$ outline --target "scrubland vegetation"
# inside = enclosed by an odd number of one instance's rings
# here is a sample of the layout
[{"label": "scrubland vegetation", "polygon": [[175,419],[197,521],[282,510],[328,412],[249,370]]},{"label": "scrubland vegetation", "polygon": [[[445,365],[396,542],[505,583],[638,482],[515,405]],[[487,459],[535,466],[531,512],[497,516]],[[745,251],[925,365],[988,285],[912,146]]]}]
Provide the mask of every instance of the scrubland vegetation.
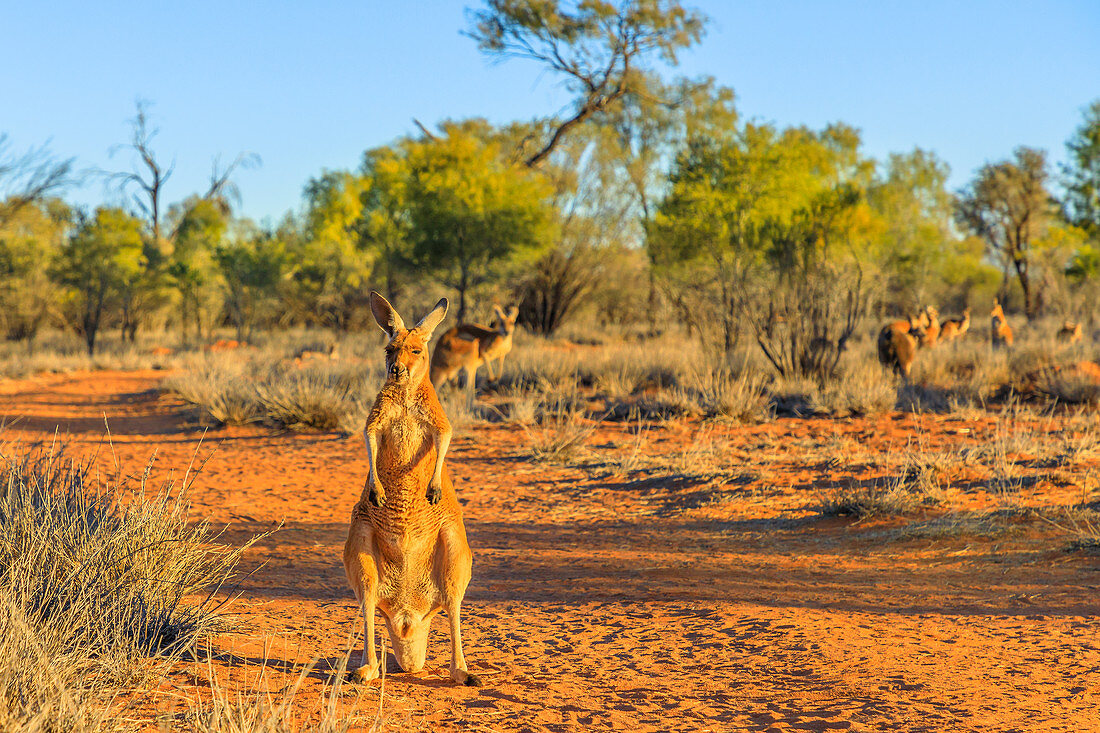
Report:
[{"label": "scrubland vegetation", "polygon": [[[1100,289],[1100,100],[1091,103],[1068,140],[1069,165],[1053,172],[1043,151],[1022,146],[978,170],[964,190],[949,192],[947,163],[923,148],[872,159],[851,124],[783,128],[742,118],[732,91],[709,78],[667,78],[655,70],[703,37],[706,19],[674,2],[566,4],[490,1],[473,15],[469,34],[489,56],[533,58],[577,95],[573,114],[496,126],[482,119],[448,120],[364,152],[357,168],[323,171],[304,184],[303,206],[270,227],[237,216],[233,173],[256,162],[247,154],[214,171],[209,188],[179,201],[163,201],[164,165],[149,107],[139,105],[129,145],[134,167],[113,173],[120,199],[88,211],[63,200],[77,164],[41,149],[20,155],[0,136],[0,380],[94,369],[163,369],[162,392],[191,406],[189,428],[242,425],[358,434],[384,375],[379,335],[370,318],[367,293],[377,288],[405,313],[422,312],[441,295],[453,301],[449,323],[477,321],[497,302],[518,305],[520,329],[499,380],[479,380],[471,407],[458,384],[443,387],[440,397],[455,427],[507,423],[523,433],[526,461],[625,475],[631,481],[670,476],[719,485],[753,481],[754,462],[732,457],[720,431],[787,418],[869,419],[900,413],[999,421],[994,441],[979,446],[860,456],[855,446],[806,449],[805,460],[865,462],[875,475],[819,487],[814,516],[898,521],[882,530],[887,541],[1006,536],[1025,526],[1047,526],[1075,552],[1100,547],[1092,463],[1100,451],[1097,297]],[[211,597],[231,577],[243,549],[222,547],[208,525],[187,520],[184,486],[147,487],[145,477],[104,476],[59,448],[0,445],[0,729],[102,731],[126,725],[120,690],[149,681],[182,658],[201,658],[205,635],[219,623]],[[193,730],[276,731],[301,722],[289,713],[296,687],[274,701],[263,692],[236,700],[211,676],[212,697],[170,724]],[[879,362],[875,343],[885,322],[915,315],[930,304],[946,318],[971,308],[974,323],[960,339],[919,347],[911,374],[899,378]],[[645,449],[649,429],[673,423],[699,430],[681,451],[659,455]],[[1079,499],[1047,508],[1020,498],[1041,481],[1081,488]],[[989,314],[996,297],[1017,336],[1009,348],[993,348]],[[590,440],[603,424],[627,425],[633,442],[601,453]],[[339,681],[314,719],[319,730],[347,729],[330,702],[342,694]],[[1060,424],[1044,433],[1019,427],[1018,416]],[[963,489],[993,498],[979,509],[961,500]]]}]

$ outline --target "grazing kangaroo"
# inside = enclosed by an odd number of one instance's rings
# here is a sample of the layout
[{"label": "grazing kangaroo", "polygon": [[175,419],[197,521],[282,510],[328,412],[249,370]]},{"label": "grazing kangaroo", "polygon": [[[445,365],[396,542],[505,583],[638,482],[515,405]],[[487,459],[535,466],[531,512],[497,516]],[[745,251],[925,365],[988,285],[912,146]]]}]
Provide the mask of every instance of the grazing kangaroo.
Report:
[{"label": "grazing kangaroo", "polygon": [[921,319],[912,317],[907,320],[894,321],[885,325],[880,332],[877,343],[879,360],[884,369],[891,369],[896,374],[908,381],[917,350],[921,346],[926,342],[927,334]]},{"label": "grazing kangaroo", "polygon": [[443,461],[451,438],[451,428],[428,377],[427,341],[447,312],[446,298],[410,330],[400,316],[382,296],[372,291],[370,298],[373,315],[390,339],[386,347],[387,378],[372,407],[365,429],[370,467],[366,486],[353,511],[343,557],[346,575],[364,616],[364,646],[361,664],[352,677],[364,682],[378,677],[380,667],[375,648],[374,625],[376,607],[383,613],[397,662],[404,671],[418,671],[424,667],[430,623],[437,611],[445,610],[450,624],[451,650],[450,678],[463,685],[480,686],[481,681],[467,670],[461,644],[460,607],[471,576],[472,558],[454,488]]},{"label": "grazing kangaroo", "polygon": [[[455,378],[461,370],[464,374],[471,401],[475,384],[476,371],[483,363],[488,371],[490,380],[494,381],[502,375],[505,356],[510,352],[518,311],[515,306],[511,306],[506,313],[494,304],[494,309],[497,316],[496,327],[490,328],[477,324],[459,324],[443,334],[437,344],[431,360],[431,382],[437,390],[442,384]],[[492,364],[493,359],[498,360],[498,372],[494,376]]]},{"label": "grazing kangaroo", "polygon": [[1012,346],[1014,341],[1014,336],[1012,330],[1008,324],[1001,305],[997,299],[994,299],[994,304],[991,314],[991,343],[993,348],[999,348]]},{"label": "grazing kangaroo", "polygon": [[953,341],[960,338],[969,330],[971,311],[969,307],[964,309],[962,318],[949,318],[942,321],[940,331],[940,340],[947,342]]},{"label": "grazing kangaroo", "polygon": [[1058,340],[1070,344],[1080,342],[1083,337],[1083,330],[1080,323],[1073,323],[1065,321],[1062,326],[1058,331],[1056,335]]}]

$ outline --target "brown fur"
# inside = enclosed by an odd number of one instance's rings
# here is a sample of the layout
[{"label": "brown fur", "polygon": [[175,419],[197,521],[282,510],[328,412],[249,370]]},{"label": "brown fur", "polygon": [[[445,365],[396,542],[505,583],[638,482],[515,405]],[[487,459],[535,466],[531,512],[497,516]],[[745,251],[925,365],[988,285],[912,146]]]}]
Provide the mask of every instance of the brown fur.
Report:
[{"label": "brown fur", "polygon": [[431,620],[441,609],[447,613],[451,636],[451,678],[462,684],[480,685],[478,678],[467,671],[461,643],[460,606],[471,576],[472,558],[452,480],[443,462],[452,430],[428,377],[427,341],[447,310],[445,298],[415,327],[407,331],[401,318],[379,294],[371,292],[371,305],[376,319],[390,338],[386,350],[387,378],[374,403],[365,429],[370,467],[367,484],[353,511],[343,557],[346,575],[364,616],[364,648],[360,667],[352,675],[361,682],[377,678],[381,666],[375,650],[374,627],[376,608],[383,613],[397,662],[406,672],[423,669]]},{"label": "brown fur", "polygon": [[995,299],[993,308],[991,312],[991,342],[993,348],[999,348],[1012,346],[1014,341],[1014,335],[1008,323],[1003,311],[1001,304]]},{"label": "brown fur", "polygon": [[941,323],[940,336],[940,340],[944,342],[949,342],[960,338],[969,331],[971,310],[968,306],[964,311],[962,318],[946,319]]},{"label": "brown fur", "polygon": [[941,328],[939,320],[938,312],[932,305],[926,306],[922,314],[922,325],[924,326],[925,334],[923,345],[929,347],[933,347],[938,343],[941,332]]},{"label": "brown fur", "polygon": [[1073,323],[1066,321],[1056,334],[1058,340],[1069,344],[1080,342],[1083,337],[1083,330],[1080,323]]},{"label": "brown fur", "polygon": [[[494,381],[502,374],[504,359],[511,349],[518,309],[513,305],[506,313],[497,306],[493,306],[498,318],[494,329],[477,324],[460,324],[450,329],[441,336],[432,356],[431,367],[431,381],[436,390],[444,383],[456,378],[459,372],[464,372],[471,400],[475,386],[476,371],[483,363],[489,373],[489,381]],[[497,374],[493,370],[493,360],[497,361]]]},{"label": "brown fur", "polygon": [[881,329],[877,343],[879,360],[883,367],[908,380],[917,350],[925,341],[927,337],[920,318],[911,318],[905,321],[895,321],[887,324]]}]

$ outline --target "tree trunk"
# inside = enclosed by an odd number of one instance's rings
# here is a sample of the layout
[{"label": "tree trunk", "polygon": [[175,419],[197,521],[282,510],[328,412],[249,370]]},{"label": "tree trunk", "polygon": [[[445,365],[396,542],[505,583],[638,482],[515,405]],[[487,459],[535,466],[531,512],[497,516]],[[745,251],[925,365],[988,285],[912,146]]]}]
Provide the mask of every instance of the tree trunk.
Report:
[{"label": "tree trunk", "polygon": [[1013,263],[1017,273],[1017,277],[1023,292],[1025,304],[1025,313],[1029,322],[1033,321],[1035,314],[1035,309],[1032,294],[1028,269],[1026,260],[1018,259],[1014,258]]},{"label": "tree trunk", "polygon": [[461,324],[466,322],[466,297],[468,286],[468,273],[466,265],[462,264],[460,268],[459,297],[459,309],[457,315],[457,321]]}]

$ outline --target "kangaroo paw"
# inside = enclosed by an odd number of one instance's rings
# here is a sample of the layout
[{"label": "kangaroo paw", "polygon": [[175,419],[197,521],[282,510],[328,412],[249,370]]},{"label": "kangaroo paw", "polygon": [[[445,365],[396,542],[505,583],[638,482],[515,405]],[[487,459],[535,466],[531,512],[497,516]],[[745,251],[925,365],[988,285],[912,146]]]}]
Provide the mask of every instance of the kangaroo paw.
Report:
[{"label": "kangaroo paw", "polygon": [[442,497],[442,491],[441,486],[433,481],[429,486],[427,493],[427,499],[429,503],[434,505],[440,501]]},{"label": "kangaroo paw", "polygon": [[368,499],[371,504],[377,507],[384,506],[386,498],[385,493],[380,484],[374,483],[371,487],[368,495]]}]

